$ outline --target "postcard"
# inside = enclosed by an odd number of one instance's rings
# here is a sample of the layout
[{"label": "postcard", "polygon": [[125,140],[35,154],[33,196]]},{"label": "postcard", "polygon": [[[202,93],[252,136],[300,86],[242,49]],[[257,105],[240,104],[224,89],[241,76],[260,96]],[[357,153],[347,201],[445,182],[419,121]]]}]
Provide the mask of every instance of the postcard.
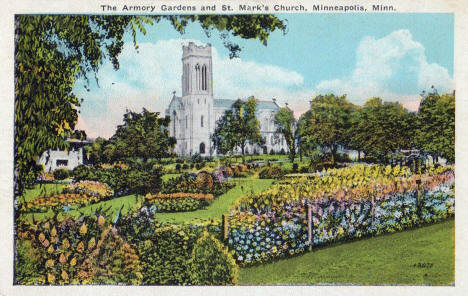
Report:
[{"label": "postcard", "polygon": [[344,294],[431,294],[464,295],[466,280],[465,150],[466,67],[466,8],[461,1],[432,1],[423,4],[404,1],[113,1],[41,1],[7,4],[1,31],[3,92],[1,114],[6,123],[2,128],[2,251],[1,295],[46,294],[110,295],[147,294],[309,294],[314,292]]}]

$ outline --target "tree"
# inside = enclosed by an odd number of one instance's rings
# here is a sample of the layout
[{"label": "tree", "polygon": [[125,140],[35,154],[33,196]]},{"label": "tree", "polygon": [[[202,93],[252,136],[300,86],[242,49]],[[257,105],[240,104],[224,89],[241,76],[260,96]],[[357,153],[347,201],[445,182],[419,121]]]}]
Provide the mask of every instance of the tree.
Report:
[{"label": "tree", "polygon": [[208,36],[214,30],[219,31],[225,46],[231,51],[231,58],[238,55],[241,48],[229,39],[234,36],[249,39],[259,39],[265,46],[271,32],[278,29],[285,31],[286,27],[283,22],[273,15],[191,15],[135,16],[85,15],[18,15],[15,19],[15,119],[14,153],[15,169],[15,196],[21,195],[26,185],[32,184],[35,178],[34,168],[37,157],[46,149],[66,149],[68,144],[65,139],[73,132],[78,116],[80,101],[73,93],[73,86],[78,78],[94,73],[95,77],[101,64],[106,58],[112,62],[115,69],[119,68],[118,57],[124,45],[123,37],[126,32],[131,32],[135,47],[137,47],[136,36],[138,31],[146,34],[145,25],[151,25],[167,19],[176,31],[183,33],[186,26],[190,23],[199,23]]},{"label": "tree", "polygon": [[263,145],[264,141],[260,134],[260,125],[255,114],[257,104],[257,100],[255,98],[251,98],[246,101],[238,100],[232,105],[230,109],[226,110],[224,114],[217,123],[213,138],[213,143],[215,147],[219,152],[224,153],[231,151],[231,155],[237,146],[241,151],[244,162],[245,150],[247,144],[253,144]]},{"label": "tree", "polygon": [[96,164],[106,162],[106,160],[104,152],[105,147],[108,142],[107,140],[101,137],[99,137],[94,140],[94,142],[86,146],[85,149],[87,156],[87,157],[91,163]]},{"label": "tree", "polygon": [[176,142],[175,138],[169,136],[168,130],[169,122],[169,118],[159,118],[159,112],[151,112],[143,108],[143,112],[139,113],[128,111],[124,115],[124,124],[117,127],[117,132],[110,138],[110,144],[113,145],[113,160],[133,158],[142,158],[145,162],[150,158],[155,158],[159,159],[168,155],[170,151],[170,149],[174,147]]},{"label": "tree", "polygon": [[349,141],[350,115],[355,106],[347,100],[345,95],[341,96],[336,96],[332,94],[328,94],[324,96],[320,95],[315,97],[312,101],[310,110],[304,113],[301,117],[298,132],[300,136],[301,149],[309,152],[313,150],[318,146],[325,148],[330,151],[331,157],[331,161],[334,163],[339,146],[346,146]]},{"label": "tree", "polygon": [[417,118],[417,123],[416,142],[418,147],[430,154],[436,163],[439,157],[443,157],[452,164],[455,160],[455,94],[444,94],[440,95],[434,92],[427,95],[422,101],[419,107]]},{"label": "tree", "polygon": [[350,143],[351,147],[376,158],[381,162],[387,162],[391,158],[391,154],[403,149],[408,149],[413,147],[413,137],[415,121],[415,115],[406,110],[399,102],[384,102],[379,98],[372,98],[367,100],[364,106],[356,111],[353,115],[352,140]]},{"label": "tree", "polygon": [[295,158],[296,152],[296,122],[293,111],[289,108],[283,107],[275,116],[275,123],[277,127],[276,132],[282,134],[286,141],[288,147],[289,157],[292,164]]}]

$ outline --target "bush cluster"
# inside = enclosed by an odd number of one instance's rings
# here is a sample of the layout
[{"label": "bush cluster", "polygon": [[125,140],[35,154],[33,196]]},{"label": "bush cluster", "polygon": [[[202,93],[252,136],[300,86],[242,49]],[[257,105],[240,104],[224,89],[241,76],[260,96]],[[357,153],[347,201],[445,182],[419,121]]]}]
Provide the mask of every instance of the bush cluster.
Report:
[{"label": "bush cluster", "polygon": [[116,196],[133,193],[142,194],[159,192],[161,188],[161,169],[151,165],[135,164],[127,168],[123,168],[119,166],[115,166],[108,168],[97,167],[95,168],[82,165],[77,167],[73,170],[73,174],[75,181],[87,180],[98,181],[107,184],[113,188]]},{"label": "bush cluster", "polygon": [[70,171],[68,169],[60,168],[61,169],[56,169],[53,173],[53,175],[55,180],[63,180],[67,179],[70,175]]},{"label": "bush cluster", "polygon": [[142,280],[142,265],[135,249],[122,238],[105,220],[103,216],[88,216],[77,220],[70,218],[61,221],[54,217],[42,223],[23,223],[18,225],[17,245],[18,253],[15,262],[16,277],[15,282],[19,284],[95,284],[103,283],[108,284],[140,284]]},{"label": "bush cluster", "polygon": [[284,176],[285,172],[279,167],[275,166],[267,166],[260,171],[259,176],[260,179],[278,179]]}]

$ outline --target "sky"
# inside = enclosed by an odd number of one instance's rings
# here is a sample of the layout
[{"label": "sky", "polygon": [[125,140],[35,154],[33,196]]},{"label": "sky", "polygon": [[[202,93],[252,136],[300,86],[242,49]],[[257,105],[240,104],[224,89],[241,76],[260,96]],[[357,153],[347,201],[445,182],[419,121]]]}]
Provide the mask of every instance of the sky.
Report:
[{"label": "sky", "polygon": [[453,91],[454,29],[454,14],[442,14],[412,13],[408,14],[278,14],[279,18],[285,21],[288,27],[286,34],[280,31],[271,33],[266,47],[257,40],[248,40],[234,37],[230,39],[242,47],[239,58],[231,59],[216,30],[208,38],[198,24],[190,24],[183,35],[175,31],[168,22],[163,21],[147,28],[147,35],[137,34],[139,49],[135,50],[130,33],[125,38],[125,44],[119,59],[121,68],[116,72],[108,61],[104,63],[97,74],[98,84],[94,78],[89,79],[89,92],[85,88],[86,81],[78,81],[74,89],[75,94],[82,99],[77,129],[84,129],[90,138],[112,136],[121,122],[126,109],[138,112],[145,108],[163,115],[175,90],[177,95],[181,95],[182,55],[182,45],[192,41],[198,44],[212,43],[213,59],[213,90],[215,99],[234,99],[254,96],[262,101],[276,98],[281,107],[287,102],[297,118],[308,109],[309,103],[316,95],[330,93],[341,95],[345,94],[352,103],[363,105],[368,98],[380,97],[385,101],[399,101],[409,110],[416,111],[420,101],[420,94],[423,90],[430,91],[432,85],[441,93]]}]

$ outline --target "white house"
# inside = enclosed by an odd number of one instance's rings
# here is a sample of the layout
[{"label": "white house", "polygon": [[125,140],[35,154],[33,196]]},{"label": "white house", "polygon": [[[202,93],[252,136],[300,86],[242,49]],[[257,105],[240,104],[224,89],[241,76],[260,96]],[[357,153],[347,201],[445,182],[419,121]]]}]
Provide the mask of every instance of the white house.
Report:
[{"label": "white house", "polygon": [[86,155],[84,150],[84,146],[90,142],[86,141],[79,140],[71,139],[67,141],[70,143],[70,147],[69,151],[59,150],[54,150],[50,149],[44,152],[39,159],[37,163],[44,165],[44,172],[51,172],[57,169],[62,168],[72,170],[76,167],[80,165],[85,164],[87,160]]},{"label": "white house", "polygon": [[[183,69],[182,80],[182,97],[174,95],[166,111],[166,116],[170,116],[171,121],[170,128],[170,135],[176,138],[177,142],[174,152],[181,156],[190,156],[197,153],[203,156],[217,155],[210,138],[214,131],[216,122],[221,118],[225,110],[229,109],[235,101],[223,99],[214,99],[213,90],[212,52],[210,43],[205,46],[198,46],[191,42],[187,46],[183,46],[182,65]],[[283,136],[276,133],[276,127],[274,123],[274,116],[280,109],[274,98],[270,101],[258,100],[256,114],[260,124],[261,135],[265,140],[265,145],[261,147],[257,145],[247,145],[246,153],[263,153],[287,151],[287,146]]]}]

